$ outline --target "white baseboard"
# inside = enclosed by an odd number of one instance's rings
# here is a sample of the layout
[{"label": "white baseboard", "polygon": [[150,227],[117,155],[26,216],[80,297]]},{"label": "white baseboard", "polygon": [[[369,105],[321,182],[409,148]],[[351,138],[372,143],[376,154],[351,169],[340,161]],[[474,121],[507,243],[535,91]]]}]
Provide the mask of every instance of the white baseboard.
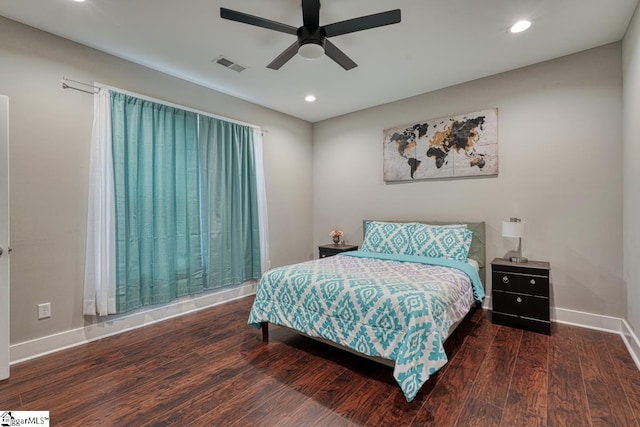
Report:
[{"label": "white baseboard", "polygon": [[[255,293],[257,283],[253,281],[233,288],[227,288],[201,296],[186,298],[170,304],[118,317],[84,327],[16,344],[10,346],[10,363],[14,364],[73,347],[113,335],[200,310],[247,296]],[[636,365],[640,370],[640,341],[630,326],[624,319],[560,308],[551,307],[551,321],[593,329],[620,334]],[[483,309],[491,310],[490,295],[484,299]]]},{"label": "white baseboard", "polygon": [[560,323],[597,330],[616,333],[620,334],[622,331],[622,325],[623,319],[614,317],[561,308],[555,307],[551,307],[551,320]]},{"label": "white baseboard", "polygon": [[607,332],[616,333],[620,335],[637,367],[640,371],[640,341],[630,326],[625,319],[576,311],[572,310],[556,308],[552,308],[551,318],[559,323],[568,324]]},{"label": "white baseboard", "polygon": [[[551,307],[550,317],[552,321],[575,326],[619,334],[622,338],[636,365],[640,371],[640,341],[628,323],[624,319],[608,316],[555,307]],[[483,306],[484,309],[490,310],[492,306],[491,301],[491,297],[487,296],[484,301]]]},{"label": "white baseboard", "polygon": [[640,370],[640,342],[636,334],[635,334],[626,320],[622,320],[622,330],[621,334],[624,341],[636,365]]},{"label": "white baseboard", "polygon": [[111,317],[103,321],[83,327],[12,345],[10,347],[10,364],[14,364],[73,347],[113,335],[207,308],[247,296],[255,293],[257,282],[252,281],[235,287],[224,288],[207,294],[184,298],[169,304],[115,317]]}]

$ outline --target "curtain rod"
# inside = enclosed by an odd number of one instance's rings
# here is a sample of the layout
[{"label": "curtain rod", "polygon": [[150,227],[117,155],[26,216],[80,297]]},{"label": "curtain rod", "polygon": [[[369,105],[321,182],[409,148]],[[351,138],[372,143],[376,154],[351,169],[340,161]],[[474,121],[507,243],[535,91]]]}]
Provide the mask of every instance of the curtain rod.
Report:
[{"label": "curtain rod", "polygon": [[[205,115],[226,121],[233,122],[242,125],[251,127],[260,131],[262,135],[268,133],[268,130],[259,128],[260,126],[255,125],[220,116],[210,113],[175,104],[131,92],[99,83],[99,87],[94,85],[70,79],[63,76],[62,81],[62,89],[70,89],[94,95],[98,92],[100,88],[103,88],[111,90],[151,101],[160,103],[174,107],[191,111],[196,113]],[[92,91],[79,88],[68,85],[67,82],[71,82],[89,87]]]},{"label": "curtain rod", "polygon": [[[62,88],[65,89],[71,89],[82,92],[94,95],[96,93],[96,89],[100,89],[99,88],[93,85],[63,77],[62,80]],[[67,84],[67,82],[71,82],[89,87],[93,89],[92,91],[87,90],[80,88],[74,87]]]},{"label": "curtain rod", "polygon": [[267,132],[266,130],[262,130],[260,126],[226,117],[202,110],[197,109],[174,103],[164,100],[140,94],[122,89],[97,82],[96,81],[97,88],[102,88],[114,91],[123,94],[135,97],[141,99],[188,111],[221,120],[260,130],[263,134]]}]

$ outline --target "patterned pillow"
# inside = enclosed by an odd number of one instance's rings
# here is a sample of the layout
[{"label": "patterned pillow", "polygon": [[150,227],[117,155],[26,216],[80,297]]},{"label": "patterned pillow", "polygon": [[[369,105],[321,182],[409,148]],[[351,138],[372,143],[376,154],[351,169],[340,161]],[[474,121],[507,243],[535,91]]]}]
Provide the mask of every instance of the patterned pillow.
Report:
[{"label": "patterned pillow", "polygon": [[410,243],[410,253],[414,255],[424,256],[436,258],[447,258],[466,262],[472,240],[473,232],[465,228],[451,228],[424,226],[421,224],[416,224]]},{"label": "patterned pillow", "polygon": [[440,225],[424,223],[417,223],[423,225],[427,227],[437,227],[449,229],[454,228],[468,228],[468,224],[440,224]]},{"label": "patterned pillow", "polygon": [[364,240],[360,250],[369,252],[393,254],[410,254],[410,238],[416,223],[396,223],[372,221],[366,224],[366,230]]}]

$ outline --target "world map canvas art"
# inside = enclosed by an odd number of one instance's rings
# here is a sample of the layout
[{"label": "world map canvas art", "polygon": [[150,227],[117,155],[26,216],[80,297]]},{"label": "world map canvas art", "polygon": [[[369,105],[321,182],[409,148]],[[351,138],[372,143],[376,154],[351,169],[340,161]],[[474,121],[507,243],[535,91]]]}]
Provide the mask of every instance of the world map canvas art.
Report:
[{"label": "world map canvas art", "polygon": [[383,130],[383,169],[384,181],[397,181],[498,175],[497,109],[482,110],[482,111],[426,121],[419,123],[391,128]]}]

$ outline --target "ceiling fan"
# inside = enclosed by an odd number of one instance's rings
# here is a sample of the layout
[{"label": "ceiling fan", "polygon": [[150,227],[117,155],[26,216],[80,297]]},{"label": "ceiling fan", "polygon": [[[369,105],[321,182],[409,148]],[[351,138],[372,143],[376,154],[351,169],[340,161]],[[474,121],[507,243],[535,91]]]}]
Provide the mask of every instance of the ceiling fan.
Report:
[{"label": "ceiling fan", "polygon": [[351,19],[322,26],[319,25],[320,0],[302,0],[303,24],[300,28],[225,8],[220,9],[221,18],[269,29],[297,36],[297,40],[270,63],[267,68],[278,70],[297,53],[304,58],[311,59],[318,58],[325,54],[345,69],[350,70],[358,65],[333,44],[328,38],[350,33],[397,23],[401,21],[401,10],[397,9]]}]

